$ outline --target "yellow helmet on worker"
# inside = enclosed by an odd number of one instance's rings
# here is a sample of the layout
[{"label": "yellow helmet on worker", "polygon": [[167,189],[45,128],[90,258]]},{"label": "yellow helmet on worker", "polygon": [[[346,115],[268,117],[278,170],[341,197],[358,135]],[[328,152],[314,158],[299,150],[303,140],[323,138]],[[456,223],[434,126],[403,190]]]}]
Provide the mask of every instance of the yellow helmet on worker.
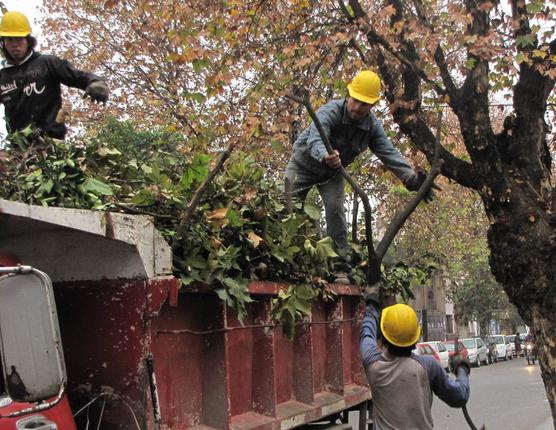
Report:
[{"label": "yellow helmet on worker", "polygon": [[414,310],[409,306],[405,304],[397,304],[384,308],[382,312],[380,323],[380,327],[383,337],[391,344],[400,347],[408,347],[414,345],[418,340],[420,336],[420,329],[417,316]]},{"label": "yellow helmet on worker", "polygon": [[31,27],[28,19],[23,13],[15,11],[9,11],[4,14],[0,22],[0,37],[28,37],[31,33]]},{"label": "yellow helmet on worker", "polygon": [[349,95],[355,99],[370,104],[374,104],[380,99],[381,81],[379,77],[375,72],[368,70],[364,70],[355,76],[351,83],[347,85]]}]

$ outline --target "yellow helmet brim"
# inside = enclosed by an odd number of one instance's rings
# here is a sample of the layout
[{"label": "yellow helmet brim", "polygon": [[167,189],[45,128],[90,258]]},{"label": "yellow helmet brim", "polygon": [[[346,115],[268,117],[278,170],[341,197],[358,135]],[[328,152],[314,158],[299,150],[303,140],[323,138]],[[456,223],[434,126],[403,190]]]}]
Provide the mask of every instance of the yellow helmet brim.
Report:
[{"label": "yellow helmet brim", "polygon": [[354,90],[352,84],[348,84],[347,86],[349,95],[353,98],[362,102],[369,104],[375,104],[380,98],[380,96],[376,97],[369,97],[362,94]]}]

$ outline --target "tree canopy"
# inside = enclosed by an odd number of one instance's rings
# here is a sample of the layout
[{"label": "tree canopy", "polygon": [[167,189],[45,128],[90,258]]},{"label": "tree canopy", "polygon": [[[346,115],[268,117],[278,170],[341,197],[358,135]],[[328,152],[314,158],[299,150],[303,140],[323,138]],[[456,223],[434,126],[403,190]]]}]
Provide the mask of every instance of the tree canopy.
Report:
[{"label": "tree canopy", "polygon": [[540,359],[549,401],[555,418],[556,372],[554,368],[556,321],[556,274],[555,223],[556,198],[552,158],[554,149],[550,128],[554,121],[552,98],[556,74],[554,2],[510,0],[509,4],[489,0],[427,1],[315,1],[309,0],[245,1],[109,0],[105,2],[64,0],[47,3],[48,49],[107,76],[115,94],[110,108],[120,116],[134,118],[145,124],[159,124],[184,132],[187,150],[219,148],[232,141],[248,152],[255,150],[266,167],[282,166],[290,143],[307,119],[301,108],[283,96],[297,88],[308,88],[316,107],[334,95],[343,96],[346,82],[362,67],[377,70],[383,78],[385,101],[400,139],[432,161],[435,140],[436,110],[442,106],[454,116],[456,125],[447,132],[457,133],[464,150],[455,152],[448,141],[441,147],[442,176],[478,193],[489,222],[488,239],[492,272],[541,342]]}]

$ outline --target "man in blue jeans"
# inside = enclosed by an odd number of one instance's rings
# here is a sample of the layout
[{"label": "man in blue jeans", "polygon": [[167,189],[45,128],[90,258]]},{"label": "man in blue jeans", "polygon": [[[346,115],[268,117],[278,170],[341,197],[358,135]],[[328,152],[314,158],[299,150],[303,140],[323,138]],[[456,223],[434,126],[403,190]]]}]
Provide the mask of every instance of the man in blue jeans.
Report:
[{"label": "man in blue jeans", "polygon": [[[334,150],[334,154],[328,154],[317,129],[313,123],[303,131],[294,143],[293,152],[284,175],[291,185],[291,192],[302,201],[313,186],[317,187],[324,203],[327,233],[335,242],[336,250],[344,264],[350,253],[348,242],[348,232],[344,204],[344,180],[338,170],[341,165],[347,166],[361,153],[368,148],[402,181],[408,190],[416,192],[427,177],[423,171],[416,172],[401,153],[395,148],[387,137],[382,125],[371,111],[372,106],[380,99],[381,82],[377,74],[371,71],[361,71],[348,86],[348,96],[344,99],[332,100],[318,110],[317,115]],[[347,275],[341,271],[336,274],[335,283],[349,283]],[[425,198],[428,202],[432,197],[432,191]]]},{"label": "man in blue jeans", "polygon": [[[438,362],[431,356],[414,355],[412,351],[420,336],[420,330],[416,313],[409,305],[397,304],[386,307],[380,313],[378,302],[378,287],[368,289],[365,299],[367,308],[360,332],[360,350],[364,368],[371,388],[373,407],[373,430],[426,430],[433,429],[433,421],[431,412],[433,393],[450,406],[455,407],[463,407],[468,400],[470,391],[469,382],[470,364],[459,356],[455,356],[454,364],[455,380],[451,379]],[[377,340],[383,344],[381,349]]]}]

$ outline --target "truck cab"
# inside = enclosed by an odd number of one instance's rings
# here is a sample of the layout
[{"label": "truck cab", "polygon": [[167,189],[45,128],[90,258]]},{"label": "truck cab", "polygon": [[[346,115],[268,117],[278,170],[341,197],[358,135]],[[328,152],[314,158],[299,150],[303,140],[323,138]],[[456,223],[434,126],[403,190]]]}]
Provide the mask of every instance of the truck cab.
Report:
[{"label": "truck cab", "polygon": [[29,266],[17,266],[0,267],[0,370],[2,376],[0,386],[0,430],[39,429],[43,430],[76,429],[66,394],[66,384],[67,378],[59,331],[56,308],[50,278],[44,273]]}]

